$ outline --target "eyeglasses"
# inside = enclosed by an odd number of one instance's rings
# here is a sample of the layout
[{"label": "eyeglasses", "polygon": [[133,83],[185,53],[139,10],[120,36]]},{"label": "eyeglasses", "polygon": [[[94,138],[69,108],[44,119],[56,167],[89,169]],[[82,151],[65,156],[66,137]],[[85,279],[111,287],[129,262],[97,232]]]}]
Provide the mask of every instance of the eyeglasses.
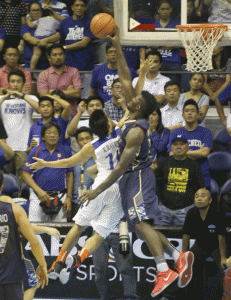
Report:
[{"label": "eyeglasses", "polygon": [[52,134],[57,136],[58,134],[59,136],[59,132],[57,131],[48,131],[44,134],[47,135],[52,135]]}]

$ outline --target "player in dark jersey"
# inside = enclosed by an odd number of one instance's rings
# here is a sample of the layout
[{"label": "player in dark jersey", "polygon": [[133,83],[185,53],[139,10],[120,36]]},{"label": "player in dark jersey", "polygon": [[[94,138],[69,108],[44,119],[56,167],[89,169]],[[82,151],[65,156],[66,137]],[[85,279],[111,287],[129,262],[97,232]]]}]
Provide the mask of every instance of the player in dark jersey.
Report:
[{"label": "player in dark jersey", "polygon": [[[38,240],[23,208],[13,202],[11,198],[7,196],[0,196],[0,299],[9,300],[23,300],[23,289],[22,283],[26,276],[26,271],[22,256],[22,248],[20,240],[19,230],[30,243],[32,251],[39,264],[36,274],[38,278],[39,284],[42,288],[48,284],[47,267],[41,246]],[[3,185],[3,172],[0,170],[0,192],[2,191]]]},{"label": "player in dark jersey", "polygon": [[[149,116],[156,108],[157,104],[154,96],[147,92],[143,91],[140,95],[136,96],[131,81],[131,76],[125,60],[119,40],[119,32],[117,27],[115,36],[111,39],[117,50],[119,59],[118,66],[119,77],[129,102],[127,106],[130,112],[130,119],[121,127],[121,138],[120,145],[122,153],[119,162],[107,179],[94,190],[85,192],[80,197],[83,202],[92,200],[113,184],[117,180],[123,175],[119,182],[122,204],[130,229],[135,230],[137,234],[145,240],[151,252],[155,259],[158,273],[156,277],[155,286],[151,294],[152,297],[156,297],[174,281],[178,278],[178,286],[183,287],[187,285],[191,279],[192,275],[193,253],[188,251],[184,253],[179,252],[174,248],[163,234],[155,230],[151,225],[152,221],[158,218],[159,211],[158,206],[158,200],[155,191],[155,180],[154,175],[150,168],[151,162],[148,156],[148,150],[147,131],[149,126],[148,121]],[[177,272],[169,269],[164,256],[164,252],[170,255],[176,263]],[[154,61],[147,59],[144,63],[144,67],[151,64],[155,65]]]}]

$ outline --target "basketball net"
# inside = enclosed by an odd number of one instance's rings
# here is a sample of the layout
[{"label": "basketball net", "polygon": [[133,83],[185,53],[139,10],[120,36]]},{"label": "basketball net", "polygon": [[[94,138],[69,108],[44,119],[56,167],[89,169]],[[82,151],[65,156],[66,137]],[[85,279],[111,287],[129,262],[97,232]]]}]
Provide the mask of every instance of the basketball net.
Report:
[{"label": "basketball net", "polygon": [[205,72],[209,70],[213,69],[212,62],[212,58],[213,50],[218,42],[222,37],[224,33],[228,28],[228,25],[218,24],[192,24],[188,25],[177,25],[176,27],[181,38],[184,47],[186,52],[187,60],[187,65],[186,70],[193,72]]}]

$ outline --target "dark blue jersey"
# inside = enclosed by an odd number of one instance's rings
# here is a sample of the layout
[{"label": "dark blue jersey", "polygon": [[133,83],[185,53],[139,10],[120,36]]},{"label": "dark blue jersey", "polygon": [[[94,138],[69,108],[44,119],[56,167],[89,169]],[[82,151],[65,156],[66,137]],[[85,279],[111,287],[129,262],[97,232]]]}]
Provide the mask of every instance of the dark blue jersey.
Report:
[{"label": "dark blue jersey", "polygon": [[20,240],[20,235],[18,230],[18,226],[15,219],[11,203],[0,202],[0,284],[12,284],[17,282],[21,282],[25,278],[26,274],[25,266],[22,257],[22,248]]},{"label": "dark blue jersey", "polygon": [[126,145],[126,136],[130,129],[138,126],[144,129],[145,133],[145,138],[143,142],[141,144],[137,152],[135,157],[132,162],[129,166],[126,172],[130,172],[139,170],[144,169],[150,166],[152,162],[149,156],[149,145],[148,138],[146,133],[149,127],[149,123],[148,120],[144,119],[139,119],[137,120],[129,120],[126,122],[124,124],[121,128],[120,139],[120,152],[121,154]]}]

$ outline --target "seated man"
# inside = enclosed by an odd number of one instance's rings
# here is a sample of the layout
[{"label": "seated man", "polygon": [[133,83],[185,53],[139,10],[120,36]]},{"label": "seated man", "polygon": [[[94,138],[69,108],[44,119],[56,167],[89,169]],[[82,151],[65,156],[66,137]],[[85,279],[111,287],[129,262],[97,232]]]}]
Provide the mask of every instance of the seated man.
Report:
[{"label": "seated man", "polygon": [[[108,62],[102,65],[96,66],[93,71],[92,74],[92,78],[90,86],[91,86],[91,95],[95,95],[94,96],[98,95],[106,102],[110,100],[112,96],[111,87],[112,83],[114,79],[118,78],[118,60],[117,53],[116,49],[111,42],[108,42],[106,46],[106,54]],[[131,75],[134,79],[137,75],[135,71],[136,70],[130,69]]]},{"label": "seated man", "polygon": [[165,85],[164,87],[166,100],[167,100],[167,104],[162,108],[161,107],[162,119],[163,126],[168,128],[171,132],[176,129],[182,127],[183,123],[182,111],[183,107],[178,103],[180,96],[181,90],[180,92],[180,87],[178,83],[173,81],[168,81]]},{"label": "seated man", "polygon": [[22,92],[25,93],[30,94],[32,87],[32,79],[30,71],[23,68],[18,64],[20,57],[18,48],[8,47],[4,49],[3,57],[6,63],[0,70],[0,94],[3,94],[3,89],[7,89],[9,88],[8,77],[9,72],[13,70],[18,69],[22,71],[24,73],[25,77],[25,83],[23,87]]},{"label": "seated man", "polygon": [[60,23],[60,36],[61,40],[65,43],[64,49],[66,50],[66,65],[69,66],[74,67],[81,71],[89,71],[93,70],[94,66],[94,52],[91,44],[91,40],[95,38],[90,29],[90,23],[91,19],[85,14],[87,8],[87,4],[88,0],[72,0],[73,4],[71,8],[73,12],[73,16],[68,17]]},{"label": "seated man", "polygon": [[166,226],[183,226],[187,211],[194,206],[194,193],[200,188],[205,187],[205,184],[202,172],[199,163],[186,156],[189,149],[188,140],[182,135],[177,135],[172,141],[171,152],[172,150],[173,155],[160,159],[157,163],[157,168],[155,169],[155,173],[157,180],[158,189],[159,207],[161,211],[161,217],[158,224]]},{"label": "seated man", "polygon": [[[70,112],[71,108],[69,103],[61,98],[57,95],[48,95],[40,98],[39,101],[39,111],[42,117],[42,118],[32,125],[30,129],[28,141],[27,146],[27,153],[31,152],[31,149],[37,146],[42,142],[41,133],[42,126],[47,123],[54,122],[58,124],[61,130],[61,135],[59,139],[58,143],[66,146],[70,146],[70,142],[69,139],[65,139],[65,135],[68,123],[69,122],[71,113]],[[54,118],[54,101],[56,101],[60,104],[62,108],[62,112],[59,118]]]},{"label": "seated man", "polygon": [[167,82],[171,79],[167,77],[160,74],[159,70],[160,70],[162,62],[162,57],[159,51],[155,50],[151,50],[146,53],[145,57],[145,61],[141,63],[140,68],[140,72],[139,77],[137,77],[133,80],[132,84],[135,89],[136,94],[140,94],[142,90],[147,91],[153,95],[154,95],[156,99],[159,104],[163,104],[165,101],[165,94],[164,87],[166,83]]},{"label": "seated man", "polygon": [[112,99],[106,102],[104,108],[105,112],[107,113],[108,117],[114,121],[119,122],[120,119],[124,117],[125,112],[127,108],[126,101],[123,91],[122,85],[120,82],[119,78],[116,78],[113,82],[111,87]]},{"label": "seated man", "polygon": [[[35,173],[34,174],[33,179],[31,175],[33,172],[27,165],[33,162],[33,157],[43,158],[47,161],[55,161],[61,158],[67,158],[72,156],[71,149],[59,144],[58,143],[61,133],[59,126],[53,122],[43,125],[41,132],[43,142],[38,146],[31,150],[26,163],[24,167],[23,176],[24,181],[27,183],[32,190],[30,196],[29,219],[30,221],[39,222],[66,222],[71,212],[71,200],[73,188],[73,168],[59,169],[55,170],[50,168],[46,168]],[[61,197],[56,204],[55,211],[53,214],[49,214],[43,207],[51,206],[52,192],[59,193],[57,197]],[[54,201],[57,199],[55,195]],[[58,206],[60,210],[58,212]]]},{"label": "seated man", "polygon": [[204,127],[198,125],[197,120],[199,113],[199,109],[196,102],[192,99],[188,99],[184,104],[183,109],[183,117],[185,121],[185,127],[179,128],[173,131],[170,135],[168,151],[171,152],[172,141],[179,135],[183,135],[187,138],[189,146],[189,150],[187,153],[188,157],[198,161],[201,167],[202,172],[205,182],[206,187],[210,188],[211,182],[211,177],[209,171],[209,165],[207,157],[211,151],[212,145],[212,134],[210,130]]},{"label": "seated man", "polygon": [[8,75],[9,89],[5,90],[6,94],[4,96],[0,96],[0,109],[2,120],[6,129],[8,135],[7,144],[15,151],[15,155],[13,158],[12,163],[7,165],[7,171],[15,174],[18,178],[20,183],[22,183],[22,175],[23,167],[25,163],[27,156],[26,151],[30,128],[33,122],[32,117],[33,110],[39,112],[38,100],[37,97],[29,95],[23,93],[23,88],[25,84],[25,76],[23,72],[18,69],[13,69]]},{"label": "seated man", "polygon": [[46,95],[51,94],[53,90],[58,89],[63,91],[67,99],[71,104],[71,111],[73,115],[76,115],[77,109],[77,99],[81,97],[81,89],[83,88],[79,72],[76,68],[68,67],[65,64],[65,50],[61,44],[54,44],[47,49],[47,54],[51,67],[50,67],[39,74],[37,82],[37,89],[40,97]]},{"label": "seated man", "polygon": [[[190,299],[197,299],[199,300],[204,299],[203,294],[203,289],[204,281],[203,270],[205,266],[205,259],[212,255],[213,258],[220,271],[219,281],[217,281],[214,290],[220,289],[220,298],[222,294],[223,271],[220,269],[226,267],[226,246],[225,237],[226,231],[224,223],[224,215],[218,212],[216,208],[212,203],[212,198],[209,190],[205,188],[201,188],[196,193],[194,198],[195,206],[188,211],[183,228],[183,252],[188,251],[190,238],[197,240],[190,250],[194,253],[195,260],[194,267],[194,275],[192,280],[187,289],[187,294]],[[184,299],[188,299],[185,295]]]}]

